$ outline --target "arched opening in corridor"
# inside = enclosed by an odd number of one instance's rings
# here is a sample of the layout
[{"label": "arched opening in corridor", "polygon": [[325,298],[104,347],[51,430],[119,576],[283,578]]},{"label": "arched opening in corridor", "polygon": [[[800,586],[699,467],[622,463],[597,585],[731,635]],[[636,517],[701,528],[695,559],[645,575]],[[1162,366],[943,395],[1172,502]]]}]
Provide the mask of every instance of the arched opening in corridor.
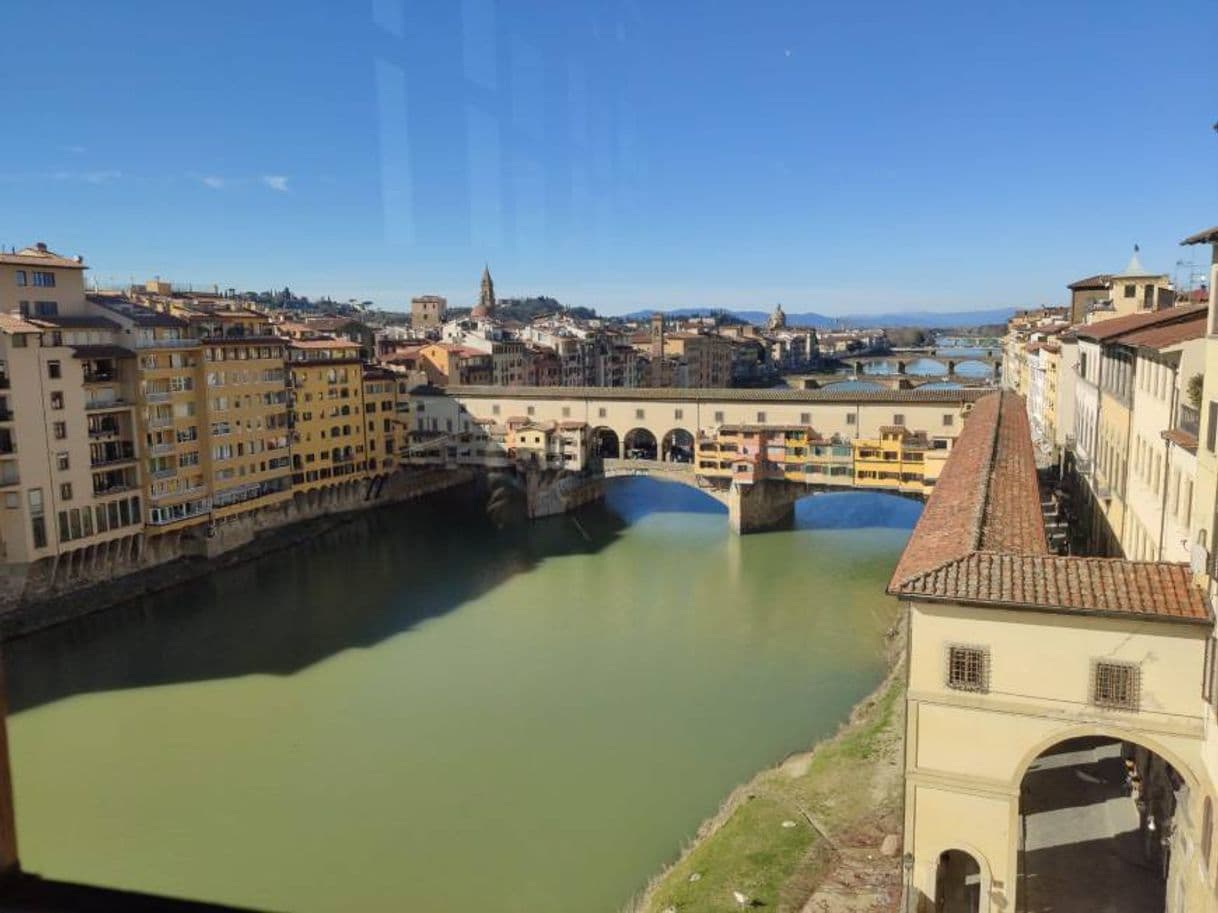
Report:
[{"label": "arched opening in corridor", "polygon": [[625,451],[624,456],[628,459],[655,460],[658,454],[658,448],[656,439],[653,433],[643,428],[635,428],[627,433],[624,440]]},{"label": "arched opening in corridor", "polygon": [[1163,913],[1177,800],[1185,780],[1165,758],[1141,745],[1105,736],[1089,736],[1063,740],[1041,753],[1028,767],[1020,787],[1018,895],[1016,909],[1030,913],[1090,909],[1122,913]]},{"label": "arched opening in corridor", "polygon": [[935,913],[980,913],[981,893],[981,869],[977,860],[970,853],[953,848],[940,854],[936,874]]},{"label": "arched opening in corridor", "polygon": [[693,434],[686,430],[679,427],[668,432],[662,440],[661,457],[664,461],[687,463],[693,462],[694,444]]},{"label": "arched opening in corridor", "polygon": [[605,427],[598,427],[593,430],[592,455],[596,457],[612,459],[617,459],[621,457],[621,453],[619,437],[613,429]]}]

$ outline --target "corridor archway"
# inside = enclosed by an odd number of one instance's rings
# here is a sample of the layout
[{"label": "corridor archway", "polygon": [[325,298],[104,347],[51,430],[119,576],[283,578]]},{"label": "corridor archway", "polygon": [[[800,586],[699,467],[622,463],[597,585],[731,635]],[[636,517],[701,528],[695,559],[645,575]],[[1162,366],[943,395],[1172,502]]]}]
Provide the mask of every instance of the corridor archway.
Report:
[{"label": "corridor archway", "polygon": [[1185,780],[1169,761],[1145,746],[1108,736],[1083,736],[1060,741],[1042,752],[1031,762],[1020,783],[1017,909],[1031,913],[1048,913],[1068,909],[1092,909],[1123,913],[1163,913],[1171,851],[1168,839],[1173,831],[1178,795]]},{"label": "corridor archway", "polygon": [[981,905],[982,874],[980,864],[971,854],[963,850],[953,849],[940,853],[936,874],[935,913],[980,913]]},{"label": "corridor archway", "polygon": [[690,432],[682,428],[671,429],[663,438],[660,453],[662,460],[677,462],[692,462],[694,450],[694,438]]},{"label": "corridor archway", "polygon": [[593,441],[592,450],[593,456],[610,459],[617,459],[622,456],[619,438],[617,434],[613,429],[606,427],[598,427],[593,430]]},{"label": "corridor archway", "polygon": [[644,428],[635,428],[627,433],[624,440],[624,456],[628,459],[656,460],[658,455],[658,448],[655,436],[652,432]]}]

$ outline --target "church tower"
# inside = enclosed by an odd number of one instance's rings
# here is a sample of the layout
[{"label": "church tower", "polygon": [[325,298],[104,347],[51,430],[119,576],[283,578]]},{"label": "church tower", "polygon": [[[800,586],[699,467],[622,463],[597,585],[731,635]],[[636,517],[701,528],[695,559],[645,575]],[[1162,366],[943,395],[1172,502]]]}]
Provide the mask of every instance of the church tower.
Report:
[{"label": "church tower", "polygon": [[471,313],[474,318],[484,318],[489,317],[494,313],[495,305],[495,298],[493,282],[489,270],[489,266],[485,266],[482,276],[479,301]]}]

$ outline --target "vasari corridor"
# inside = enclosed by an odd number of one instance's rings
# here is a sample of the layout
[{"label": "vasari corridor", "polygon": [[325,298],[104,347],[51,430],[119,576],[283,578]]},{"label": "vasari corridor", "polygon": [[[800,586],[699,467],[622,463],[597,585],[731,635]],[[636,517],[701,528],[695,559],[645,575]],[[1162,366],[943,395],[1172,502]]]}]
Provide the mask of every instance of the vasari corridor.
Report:
[{"label": "vasari corridor", "polygon": [[0,64],[5,103],[0,151],[0,913],[1218,913],[1218,4],[1026,0],[1017,4],[711,0],[216,0],[206,3],[7,3]]}]

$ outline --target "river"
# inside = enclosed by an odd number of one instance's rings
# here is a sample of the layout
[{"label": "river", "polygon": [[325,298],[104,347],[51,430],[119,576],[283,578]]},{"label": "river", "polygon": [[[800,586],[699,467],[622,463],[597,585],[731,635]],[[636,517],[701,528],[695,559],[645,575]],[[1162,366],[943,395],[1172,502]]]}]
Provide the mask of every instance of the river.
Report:
[{"label": "river", "polygon": [[793,530],[735,538],[720,506],[689,488],[646,480],[614,482],[605,501],[572,514],[498,532],[475,503],[446,497],[381,510],[308,544],[18,641],[6,647],[19,847],[25,869],[47,876],[277,910],[616,911],[675,853],[736,783],[831,732],[884,674],[883,637],[897,610],[882,591],[920,507],[880,494],[837,494],[803,500]]}]

